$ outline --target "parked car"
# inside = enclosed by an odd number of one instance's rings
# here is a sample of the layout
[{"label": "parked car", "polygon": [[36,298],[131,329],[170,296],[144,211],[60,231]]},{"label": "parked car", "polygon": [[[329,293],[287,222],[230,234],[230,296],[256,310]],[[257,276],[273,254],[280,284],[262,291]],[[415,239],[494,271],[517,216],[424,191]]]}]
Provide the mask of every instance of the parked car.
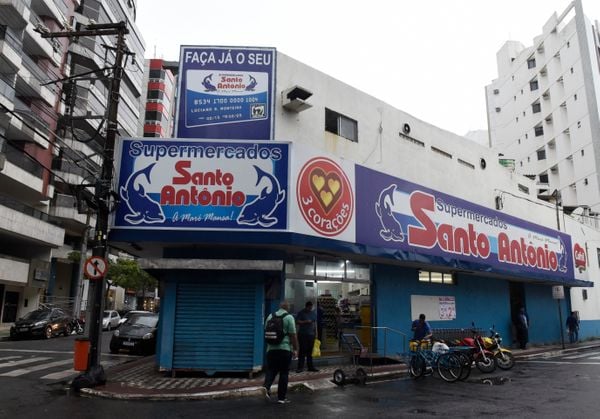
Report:
[{"label": "parked car", "polygon": [[117,353],[122,349],[135,353],[139,353],[147,355],[155,353],[156,345],[156,335],[159,318],[159,315],[155,313],[137,313],[130,316],[125,323],[122,324],[121,327],[114,331],[109,347],[112,354]]},{"label": "parked car", "polygon": [[119,326],[126,322],[132,315],[137,314],[146,313],[146,314],[151,312],[148,311],[132,310],[127,312],[122,315],[119,322]]},{"label": "parked car", "polygon": [[102,322],[102,326],[103,330],[111,330],[116,328],[119,326],[120,316],[118,312],[114,310],[105,310],[103,316]]},{"label": "parked car", "polygon": [[66,336],[70,335],[72,330],[71,325],[71,317],[61,309],[57,308],[44,308],[32,311],[28,313],[22,318],[16,321],[10,330],[10,334],[11,338],[16,339],[24,337],[43,337],[47,339],[62,334]]}]

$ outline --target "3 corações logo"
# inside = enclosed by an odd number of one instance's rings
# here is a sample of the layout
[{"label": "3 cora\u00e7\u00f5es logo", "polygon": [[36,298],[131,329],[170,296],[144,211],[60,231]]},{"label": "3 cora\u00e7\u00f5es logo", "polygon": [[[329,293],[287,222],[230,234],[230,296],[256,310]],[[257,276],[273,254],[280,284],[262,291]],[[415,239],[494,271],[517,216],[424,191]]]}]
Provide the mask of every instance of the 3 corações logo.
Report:
[{"label": "3 cora\u00e7\u00f5es logo", "polygon": [[344,171],[332,160],[322,157],[309,160],[300,171],[297,187],[297,198],[301,214],[306,221],[315,231],[326,236],[334,236],[339,234],[347,228],[352,217],[354,208],[353,195],[350,183]]}]

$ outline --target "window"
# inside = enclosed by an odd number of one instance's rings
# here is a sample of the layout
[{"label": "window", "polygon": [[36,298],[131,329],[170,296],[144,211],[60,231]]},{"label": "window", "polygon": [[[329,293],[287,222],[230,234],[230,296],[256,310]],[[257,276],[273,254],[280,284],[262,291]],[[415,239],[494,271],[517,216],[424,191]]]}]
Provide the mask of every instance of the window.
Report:
[{"label": "window", "polygon": [[539,177],[539,183],[544,184],[548,184],[548,174],[540,174]]},{"label": "window", "polygon": [[523,117],[527,116],[526,115],[526,113],[524,110],[522,114],[523,114]]},{"label": "window", "polygon": [[574,70],[572,66],[570,69],[570,73],[573,74],[574,72]]},{"label": "window", "polygon": [[494,89],[493,92],[494,95],[498,95],[499,93],[499,89]]},{"label": "window", "polygon": [[534,128],[535,135],[536,137],[541,136],[545,135],[544,134],[543,126],[539,125]]},{"label": "window", "polygon": [[527,61],[527,63],[528,69],[535,68],[536,66],[536,62],[535,58],[529,58]]},{"label": "window", "polygon": [[577,121],[577,128],[581,128],[581,122],[579,121]]},{"label": "window", "polygon": [[164,79],[165,77],[165,71],[163,70],[157,69],[153,69],[149,71],[149,79]]},{"label": "window", "polygon": [[534,114],[537,113],[541,112],[541,104],[538,102],[532,104],[532,111]]},{"label": "window", "polygon": [[518,124],[519,120],[519,117],[516,117],[516,121]]},{"label": "window", "polygon": [[530,158],[528,155],[527,160],[528,164],[530,162]]},{"label": "window", "polygon": [[570,41],[566,41],[568,42],[566,44],[568,49],[570,46]]},{"label": "window", "polygon": [[518,144],[521,144],[521,140],[519,139],[517,140]]},{"label": "window", "polygon": [[584,156],[584,149],[582,149],[581,152],[581,156]]},{"label": "window", "polygon": [[523,163],[524,162],[520,161],[520,167],[523,167]]},{"label": "window", "polygon": [[528,135],[526,132],[525,137],[525,139],[528,139]]},{"label": "window", "polygon": [[500,107],[496,107],[495,110],[498,114],[499,113],[501,112],[501,108]]},{"label": "window", "polygon": [[454,284],[455,282],[454,276],[450,273],[445,273],[432,271],[428,271],[420,270],[419,273],[419,281],[424,282],[442,284]]},{"label": "window", "polygon": [[436,153],[443,156],[451,159],[452,157],[452,155],[438,148],[431,146],[431,150]]},{"label": "window", "polygon": [[357,121],[354,120],[336,112],[325,108],[325,131],[338,135],[354,142],[358,142]]},{"label": "window", "polygon": [[162,115],[160,112],[154,111],[146,111],[145,114],[145,120],[148,121],[161,121],[162,119]]},{"label": "window", "polygon": [[529,188],[523,185],[519,184],[518,183],[518,188],[520,192],[522,192],[526,194],[529,194]]},{"label": "window", "polygon": [[538,82],[537,80],[534,80],[530,81],[530,90],[533,91],[538,90],[539,86]]},{"label": "window", "polygon": [[515,96],[513,96],[513,100],[516,101],[517,97]]},{"label": "window", "polygon": [[584,185],[588,185],[588,179],[586,178],[584,178]]},{"label": "window", "polygon": [[546,158],[546,152],[544,148],[537,150],[537,160],[545,160]]},{"label": "window", "polygon": [[147,94],[147,99],[162,99],[165,93],[159,90],[149,90]]},{"label": "window", "polygon": [[459,158],[458,161],[458,162],[464,166],[465,166],[471,169],[475,169],[475,166],[472,164]]},{"label": "window", "polygon": [[577,94],[574,94],[574,101],[577,101]]}]

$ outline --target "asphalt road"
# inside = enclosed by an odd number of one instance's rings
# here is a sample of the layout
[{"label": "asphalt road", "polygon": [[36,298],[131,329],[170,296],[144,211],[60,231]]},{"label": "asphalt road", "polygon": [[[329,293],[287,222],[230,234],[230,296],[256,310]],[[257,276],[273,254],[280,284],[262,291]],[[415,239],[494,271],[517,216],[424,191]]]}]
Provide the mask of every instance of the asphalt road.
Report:
[{"label": "asphalt road", "polygon": [[[272,404],[258,397],[228,400],[163,402],[141,401],[134,402],[82,397],[67,393],[63,385],[40,385],[14,378],[9,386],[0,377],[0,418],[94,418],[125,417],[132,419],[209,417],[214,418],[302,418],[321,417],[325,418],[418,417],[462,417],[569,418],[598,417],[597,399],[600,380],[600,352],[588,350],[552,358],[537,357],[528,361],[520,360],[513,370],[485,376],[475,370],[468,381],[449,384],[434,376],[416,380],[407,379],[369,384],[364,387],[349,385],[342,388],[312,392],[302,391],[289,393],[292,403],[285,405]],[[498,384],[492,385],[483,382],[490,378]]]}]

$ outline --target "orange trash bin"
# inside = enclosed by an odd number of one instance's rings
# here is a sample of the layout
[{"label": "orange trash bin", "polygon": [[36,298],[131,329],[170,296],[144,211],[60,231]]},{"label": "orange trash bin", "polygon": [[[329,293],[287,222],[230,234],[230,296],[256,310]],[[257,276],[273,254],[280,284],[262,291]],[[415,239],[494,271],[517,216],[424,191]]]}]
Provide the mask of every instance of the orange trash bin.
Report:
[{"label": "orange trash bin", "polygon": [[82,337],[75,339],[74,352],[74,370],[79,371],[87,371],[88,367],[90,344],[89,338]]}]

